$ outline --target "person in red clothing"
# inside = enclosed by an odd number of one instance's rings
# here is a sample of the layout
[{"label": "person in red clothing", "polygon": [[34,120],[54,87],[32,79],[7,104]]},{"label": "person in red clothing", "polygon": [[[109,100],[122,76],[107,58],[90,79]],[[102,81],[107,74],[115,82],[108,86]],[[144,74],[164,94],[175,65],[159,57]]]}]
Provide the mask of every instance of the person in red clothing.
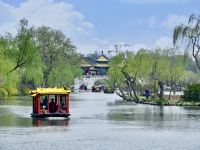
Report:
[{"label": "person in red clothing", "polygon": [[53,98],[52,98],[50,103],[49,104],[49,112],[51,113],[55,113],[56,111],[56,105]]}]

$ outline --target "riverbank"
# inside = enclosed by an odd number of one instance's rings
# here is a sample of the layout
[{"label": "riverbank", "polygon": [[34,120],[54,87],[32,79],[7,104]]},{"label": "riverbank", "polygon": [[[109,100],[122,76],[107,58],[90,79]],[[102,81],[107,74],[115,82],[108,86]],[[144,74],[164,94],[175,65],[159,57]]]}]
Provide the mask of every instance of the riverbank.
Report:
[{"label": "riverbank", "polygon": [[186,101],[180,102],[167,102],[169,101],[165,102],[167,101],[162,102],[158,101],[160,102],[150,101],[138,101],[140,102],[136,102],[134,103],[141,104],[150,105],[165,106],[200,106],[200,102],[184,102]]},{"label": "riverbank", "polygon": [[190,106],[194,107],[198,106],[198,107],[200,106],[200,102],[188,101],[186,101],[182,100],[180,95],[173,95],[170,100],[166,99],[169,97],[166,95],[165,94],[164,99],[156,99],[151,97],[147,99],[147,98],[143,96],[139,96],[139,101],[136,100],[132,98],[124,98],[121,96],[119,97],[123,98],[124,101],[130,101],[134,102],[138,104],[152,105],[163,106]]},{"label": "riverbank", "polygon": [[200,106],[200,102],[190,102],[179,100],[170,100],[162,99],[164,100],[154,99],[144,99],[138,102],[135,103],[137,103],[151,105],[166,106]]}]

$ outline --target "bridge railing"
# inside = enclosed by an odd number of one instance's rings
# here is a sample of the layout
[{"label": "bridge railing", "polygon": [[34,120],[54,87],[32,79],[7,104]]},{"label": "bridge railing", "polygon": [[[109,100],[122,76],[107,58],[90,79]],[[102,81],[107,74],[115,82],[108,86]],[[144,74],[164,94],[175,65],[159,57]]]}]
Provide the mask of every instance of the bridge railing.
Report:
[{"label": "bridge railing", "polygon": [[84,75],[78,78],[91,78],[104,79],[108,78],[108,76],[106,75]]}]

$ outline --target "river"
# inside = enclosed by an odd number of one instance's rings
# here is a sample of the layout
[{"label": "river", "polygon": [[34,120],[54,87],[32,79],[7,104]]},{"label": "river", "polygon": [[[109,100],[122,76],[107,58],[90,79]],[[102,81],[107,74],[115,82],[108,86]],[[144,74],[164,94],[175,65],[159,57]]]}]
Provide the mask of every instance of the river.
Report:
[{"label": "river", "polygon": [[193,108],[169,106],[164,107],[136,104],[129,102],[122,102],[118,96],[113,94],[93,93],[87,93],[71,94],[70,109],[71,114],[70,121],[62,118],[54,119],[36,120],[31,118],[30,115],[32,108],[31,97],[13,97],[4,101],[0,99],[0,150],[128,150],[132,149],[137,150],[200,150],[200,108]]}]

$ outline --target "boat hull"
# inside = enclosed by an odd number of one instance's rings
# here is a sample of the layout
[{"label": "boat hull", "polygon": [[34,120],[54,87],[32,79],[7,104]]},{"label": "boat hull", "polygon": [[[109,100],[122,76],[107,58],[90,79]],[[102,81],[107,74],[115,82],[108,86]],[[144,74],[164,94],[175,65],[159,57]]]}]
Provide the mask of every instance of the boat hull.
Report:
[{"label": "boat hull", "polygon": [[54,117],[63,117],[67,118],[72,114],[64,113],[50,113],[46,114],[31,114],[31,117],[36,118],[41,118]]}]

